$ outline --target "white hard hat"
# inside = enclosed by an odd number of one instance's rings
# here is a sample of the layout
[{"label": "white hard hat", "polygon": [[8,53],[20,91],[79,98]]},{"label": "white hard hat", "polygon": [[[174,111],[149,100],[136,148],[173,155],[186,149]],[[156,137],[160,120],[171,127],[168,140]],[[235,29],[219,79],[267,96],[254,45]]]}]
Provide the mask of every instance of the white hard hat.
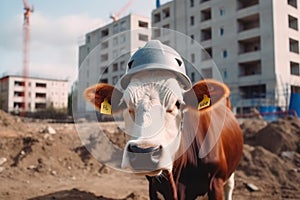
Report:
[{"label": "white hard hat", "polygon": [[129,60],[127,67],[126,73],[121,77],[120,82],[121,88],[125,89],[128,85],[132,76],[133,75],[139,72],[147,70],[166,70],[172,72],[176,75],[178,81],[180,82],[183,89],[186,90],[190,89],[192,86],[191,82],[189,78],[186,74],[186,71],[184,63],[181,57],[175,50],[168,46],[163,44],[157,40],[152,40],[147,42],[145,46],[134,53]]}]

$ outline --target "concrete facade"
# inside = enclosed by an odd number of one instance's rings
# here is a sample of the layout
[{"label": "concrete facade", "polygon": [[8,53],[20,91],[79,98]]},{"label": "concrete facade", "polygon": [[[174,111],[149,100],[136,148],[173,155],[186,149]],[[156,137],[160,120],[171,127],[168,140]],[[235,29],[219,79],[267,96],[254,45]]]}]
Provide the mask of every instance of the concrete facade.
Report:
[{"label": "concrete facade", "polygon": [[149,29],[151,23],[149,18],[133,14],[131,14],[126,16],[86,34],[86,39],[85,44],[79,47],[79,72],[77,86],[77,110],[79,115],[93,110],[92,106],[83,99],[82,94],[86,88],[98,82],[107,83],[114,85],[118,83],[119,78],[125,73],[128,60],[132,54],[134,52],[139,48],[144,46],[146,42],[150,40],[151,36]]},{"label": "concrete facade", "polygon": [[0,79],[0,108],[8,112],[19,112],[25,108],[25,112],[34,112],[40,110],[44,110],[50,107],[57,109],[67,108],[68,104],[68,80],[61,80],[41,78],[37,78],[29,77],[25,79],[21,76],[5,76]]},{"label": "concrete facade", "polygon": [[[251,0],[247,1],[241,0],[173,0],[152,11],[152,27],[156,27],[172,29],[185,34],[191,37],[191,41],[179,41],[171,35],[168,35],[166,29],[163,34],[159,31],[154,31],[153,36],[161,41],[174,47],[188,60],[201,68],[201,76],[205,78],[213,78],[220,72],[224,82],[228,84],[231,90],[231,99],[234,107],[238,113],[248,112],[252,107],[267,106],[278,106],[285,110],[289,103],[289,97],[291,93],[300,93],[300,78],[299,65],[300,61],[299,48],[300,35],[299,31],[300,9],[300,0]],[[193,48],[193,43],[200,43],[203,48],[207,53],[199,52],[195,52]],[[211,66],[212,60],[216,64],[218,72]],[[189,77],[194,76],[190,70]]]}]

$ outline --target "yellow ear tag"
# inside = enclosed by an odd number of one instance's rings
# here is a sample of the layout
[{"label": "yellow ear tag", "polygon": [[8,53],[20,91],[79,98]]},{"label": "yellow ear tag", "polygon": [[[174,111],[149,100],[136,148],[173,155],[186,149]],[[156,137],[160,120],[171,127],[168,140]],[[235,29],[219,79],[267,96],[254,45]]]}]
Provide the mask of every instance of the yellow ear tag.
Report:
[{"label": "yellow ear tag", "polygon": [[101,104],[101,106],[100,113],[109,115],[113,113],[112,112],[111,106],[108,101],[109,100],[105,99],[104,100]]},{"label": "yellow ear tag", "polygon": [[210,106],[210,98],[206,95],[204,95],[203,99],[200,103],[199,101],[198,108],[198,110],[200,110],[209,106]]}]

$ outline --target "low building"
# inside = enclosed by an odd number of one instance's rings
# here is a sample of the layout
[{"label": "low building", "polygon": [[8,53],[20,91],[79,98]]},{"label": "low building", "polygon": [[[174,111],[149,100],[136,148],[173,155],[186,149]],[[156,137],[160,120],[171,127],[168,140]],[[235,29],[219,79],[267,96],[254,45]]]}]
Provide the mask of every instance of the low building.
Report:
[{"label": "low building", "polygon": [[67,108],[68,102],[68,80],[62,80],[43,78],[37,78],[31,77],[25,78],[21,76],[11,75],[0,78],[0,109],[4,110],[7,112],[21,112],[19,111],[33,112],[49,108],[60,109]]}]

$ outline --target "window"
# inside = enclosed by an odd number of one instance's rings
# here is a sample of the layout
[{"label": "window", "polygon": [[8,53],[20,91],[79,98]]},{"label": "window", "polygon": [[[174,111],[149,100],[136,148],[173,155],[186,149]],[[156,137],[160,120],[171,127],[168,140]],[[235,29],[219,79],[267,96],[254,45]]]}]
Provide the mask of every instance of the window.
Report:
[{"label": "window", "polygon": [[227,79],[228,76],[227,69],[224,69],[223,72],[223,78],[226,79]]},{"label": "window", "polygon": [[140,21],[139,19],[138,24],[138,26],[144,28],[148,28],[148,22]]},{"label": "window", "polygon": [[193,71],[191,74],[191,81],[192,83],[195,82],[195,73]]},{"label": "window", "polygon": [[293,6],[291,7],[297,8],[297,0],[287,0],[288,5]]},{"label": "window", "polygon": [[295,40],[290,38],[289,41],[289,48],[290,52],[299,53],[299,41]]},{"label": "window", "polygon": [[91,37],[90,39],[90,35],[87,35],[86,38],[86,43],[90,43]]},{"label": "window", "polygon": [[35,103],[35,109],[46,109],[46,103]]},{"label": "window", "polygon": [[104,37],[109,35],[109,29],[105,29],[101,31],[101,36]]},{"label": "window", "polygon": [[113,68],[112,70],[113,72],[118,71],[118,63],[113,63],[112,69]]},{"label": "window", "polygon": [[288,15],[288,18],[289,28],[296,30],[298,30],[298,19],[290,15]]},{"label": "window", "polygon": [[219,12],[220,16],[224,16],[225,14],[225,10],[222,6],[222,8],[219,8]]},{"label": "window", "polygon": [[23,81],[15,81],[14,84],[14,86],[25,86],[25,82]]},{"label": "window", "polygon": [[299,86],[291,85],[291,93],[296,93],[300,94],[300,87]]},{"label": "window", "polygon": [[103,74],[109,73],[108,72],[108,67],[102,67],[101,70]]},{"label": "window", "polygon": [[222,26],[219,30],[220,37],[221,36],[225,35],[224,34],[224,28]]},{"label": "window", "polygon": [[112,83],[115,84],[118,82],[118,76],[114,76],[113,78],[112,76]]},{"label": "window", "polygon": [[195,43],[194,42],[194,35],[192,35],[190,36],[191,40],[191,44]]},{"label": "window", "polygon": [[108,48],[109,44],[108,41],[103,42],[101,44],[101,48],[104,49]]},{"label": "window", "polygon": [[290,72],[293,76],[294,75],[300,76],[300,74],[299,63],[294,62],[290,62]]},{"label": "window", "polygon": [[113,40],[113,44],[114,46],[118,45],[118,37],[114,37]]},{"label": "window", "polygon": [[115,34],[119,32],[119,29],[118,24],[115,24],[113,27],[113,33]]},{"label": "window", "polygon": [[261,74],[261,61],[259,60],[255,60],[257,61],[252,61],[240,63],[238,64],[239,68],[239,75],[240,77],[244,76],[248,76],[257,75]]},{"label": "window", "polygon": [[193,52],[191,55],[191,62],[194,63],[195,63],[195,54]]},{"label": "window", "polygon": [[254,38],[249,38],[244,40],[240,40],[238,41],[239,47],[239,54],[241,54],[251,52],[259,51],[260,49],[261,44],[260,39],[260,37],[252,37]]},{"label": "window", "polygon": [[194,16],[191,16],[190,19],[190,25],[193,26],[194,24]]},{"label": "window", "polygon": [[153,33],[154,37],[155,38],[162,36],[161,35],[161,29],[157,28],[158,29],[154,29],[154,35]]},{"label": "window", "polygon": [[227,58],[228,56],[228,51],[227,50],[223,50],[222,55],[223,58]]},{"label": "window", "polygon": [[190,7],[194,7],[194,0],[190,0]]},{"label": "window", "polygon": [[256,28],[259,28],[260,24],[259,23],[259,14],[253,14],[255,15],[251,15],[243,18],[238,19],[238,31],[240,32],[245,31]]},{"label": "window", "polygon": [[36,93],[35,96],[37,98],[45,99],[46,97],[46,93]]},{"label": "window", "polygon": [[256,85],[240,86],[239,88],[239,92],[241,96],[243,99],[260,98],[265,98],[266,96],[266,85],[264,84],[259,84],[261,85]]},{"label": "window", "polygon": [[155,15],[154,13],[154,23],[160,22],[161,21],[161,17],[160,13],[156,13]]},{"label": "window", "polygon": [[211,28],[206,28],[208,29],[202,29],[201,32],[201,41],[211,40],[212,38],[212,32]]},{"label": "window", "polygon": [[138,37],[139,40],[142,41],[146,41],[147,42],[149,40],[148,35],[143,34],[139,34]]},{"label": "window", "polygon": [[201,56],[201,60],[203,61],[207,60],[212,59],[212,48],[210,47],[208,48],[206,48],[202,50]]},{"label": "window", "polygon": [[24,97],[24,92],[16,91],[14,93],[14,97]]},{"label": "window", "polygon": [[168,35],[170,32],[169,28],[170,30],[170,25],[168,24],[164,25],[163,26],[163,30],[162,28],[163,32],[163,35]]},{"label": "window", "polygon": [[108,54],[102,54],[100,58],[101,61],[103,62],[108,60]]},{"label": "window", "polygon": [[126,21],[122,21],[120,24],[120,31],[128,30],[127,29],[127,25]]},{"label": "window", "polygon": [[46,88],[47,84],[46,86],[46,83],[36,83],[36,87],[41,88]]},{"label": "window", "polygon": [[211,15],[211,10],[209,7],[208,9],[202,10],[201,13],[201,22],[209,20],[211,20],[212,14]]},{"label": "window", "polygon": [[163,19],[170,17],[170,8],[166,8],[162,10]]},{"label": "window", "polygon": [[121,61],[120,64],[120,69],[122,70],[126,70],[126,66],[125,61]]}]

